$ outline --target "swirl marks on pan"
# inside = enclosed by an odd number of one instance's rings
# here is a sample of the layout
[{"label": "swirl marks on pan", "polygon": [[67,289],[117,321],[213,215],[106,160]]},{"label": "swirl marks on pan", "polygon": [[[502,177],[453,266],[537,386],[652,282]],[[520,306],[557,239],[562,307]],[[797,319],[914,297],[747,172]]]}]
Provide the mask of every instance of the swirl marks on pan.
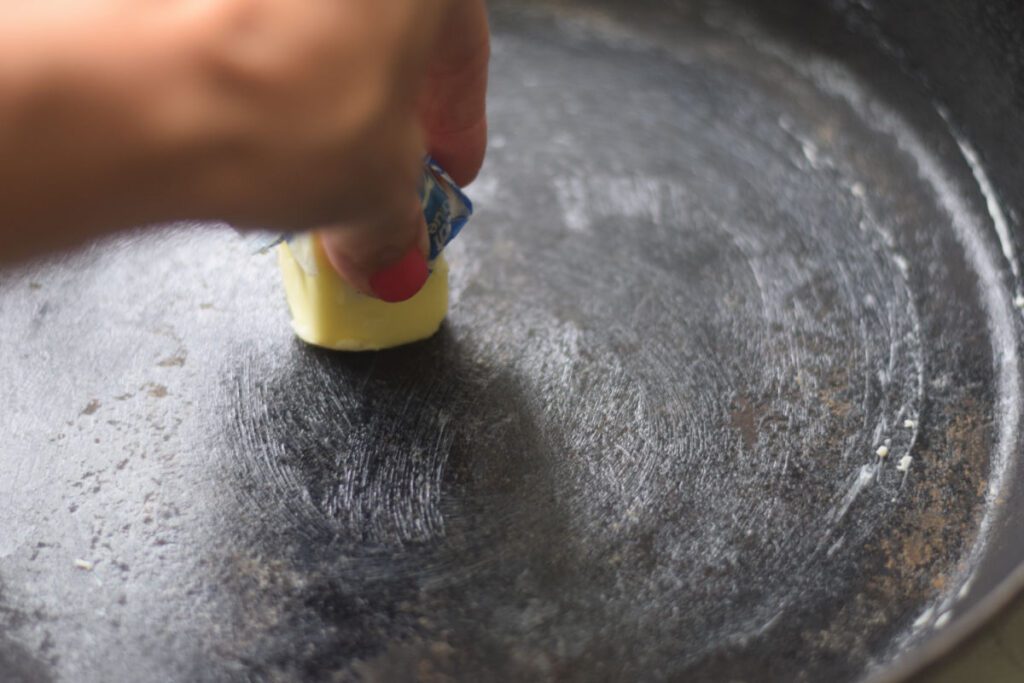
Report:
[{"label": "swirl marks on pan", "polygon": [[[582,29],[563,42],[560,25],[510,11],[515,29],[497,36],[492,106],[495,142],[481,182],[486,197],[466,238],[452,246],[452,312],[440,336],[421,345],[368,356],[335,357],[296,347],[284,362],[254,354],[234,377],[238,406],[229,431],[246,450],[237,469],[253,487],[236,487],[241,508],[266,511],[262,534],[320,540],[295,553],[379,612],[409,619],[382,631],[370,671],[389,671],[389,656],[406,647],[453,675],[518,671],[524,680],[551,678],[557,665],[585,676],[643,677],[655,670],[715,679],[758,677],[760,663],[783,647],[812,653],[814,677],[859,675],[866,659],[909,627],[906,614],[954,587],[964,576],[956,560],[973,539],[987,451],[973,435],[985,402],[975,388],[938,380],[992,368],[971,326],[984,328],[976,281],[931,182],[918,174],[918,160],[787,62],[730,35],[694,33],[677,45],[647,45]],[[431,655],[429,643],[441,637],[462,653],[452,661]],[[630,106],[610,106],[628,83]]]}]

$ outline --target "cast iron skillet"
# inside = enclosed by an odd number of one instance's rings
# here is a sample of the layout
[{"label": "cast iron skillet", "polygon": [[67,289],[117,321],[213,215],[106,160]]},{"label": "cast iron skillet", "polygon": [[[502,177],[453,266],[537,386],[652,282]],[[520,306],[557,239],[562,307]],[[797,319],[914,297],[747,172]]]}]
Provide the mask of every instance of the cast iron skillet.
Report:
[{"label": "cast iron skillet", "polygon": [[452,311],[441,333],[425,343],[377,354],[339,355],[311,349],[292,339],[273,260],[223,228],[187,226],[127,237],[0,276],[0,426],[0,667],[6,680],[381,680],[897,680],[953,645],[1019,587],[1022,558],[1020,288],[1021,11],[1010,4],[943,2],[920,11],[902,0],[883,5],[791,2],[751,8],[713,2],[496,3],[490,165],[471,191],[480,212],[453,248]]}]

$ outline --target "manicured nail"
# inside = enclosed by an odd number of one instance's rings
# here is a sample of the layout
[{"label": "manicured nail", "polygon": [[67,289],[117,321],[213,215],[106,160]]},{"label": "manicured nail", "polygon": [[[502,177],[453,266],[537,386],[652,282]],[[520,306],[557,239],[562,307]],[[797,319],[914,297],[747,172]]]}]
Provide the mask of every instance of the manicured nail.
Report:
[{"label": "manicured nail", "polygon": [[396,303],[412,298],[423,287],[429,276],[429,271],[427,261],[418,248],[413,247],[397,262],[377,272],[369,278],[369,283],[372,293],[378,298],[386,302]]}]

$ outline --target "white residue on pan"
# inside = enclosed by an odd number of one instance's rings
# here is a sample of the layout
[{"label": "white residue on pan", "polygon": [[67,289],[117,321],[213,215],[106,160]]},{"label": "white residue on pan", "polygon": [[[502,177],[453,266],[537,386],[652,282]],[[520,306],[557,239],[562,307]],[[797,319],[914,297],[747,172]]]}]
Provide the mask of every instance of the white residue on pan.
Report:
[{"label": "white residue on pan", "polygon": [[822,166],[820,155],[818,148],[811,140],[804,140],[801,145],[801,149],[804,156],[813,168],[818,169]]},{"label": "white residue on pan", "polygon": [[585,176],[560,178],[553,183],[566,228],[573,232],[588,233],[591,229],[593,220],[599,216],[615,215],[631,221],[648,221],[660,225],[664,223],[668,215],[687,203],[687,191],[676,179],[655,176],[623,177],[589,174]]},{"label": "white residue on pan", "polygon": [[[1008,266],[1015,279],[1014,287],[1019,286],[1019,269],[1006,218],[991,184],[972,146],[957,135],[951,123],[947,120],[950,136],[956,141],[984,200],[986,211],[979,212],[936,156],[931,145],[925,144],[913,126],[857,85],[857,80],[843,67],[832,61],[820,60],[801,61],[783,53],[782,58],[813,80],[821,90],[844,100],[878,131],[890,137],[911,157],[916,160],[921,178],[931,186],[950,220],[951,226],[979,280],[979,297],[987,318],[992,348],[995,376],[997,433],[991,452],[985,514],[980,522],[976,541],[965,559],[967,567],[977,567],[986,550],[996,517],[996,501],[1011,473],[1024,401],[1020,379],[1019,346],[1015,326],[1016,313],[1024,304],[1024,292],[1007,290],[1003,270]],[[866,471],[862,468],[861,474],[844,500],[846,507],[866,483]]]},{"label": "white residue on pan", "polygon": [[930,606],[922,612],[915,620],[912,625],[912,629],[916,631],[922,629],[930,624],[935,612],[935,606]]},{"label": "white residue on pan", "polygon": [[775,626],[784,615],[786,610],[785,611],[785,606],[781,609],[780,609],[755,631],[755,635],[762,635],[770,630],[774,626]]},{"label": "white residue on pan", "polygon": [[[1011,233],[1007,220],[986,172],[983,167],[973,146],[966,140],[959,136],[954,134],[955,139],[967,164],[972,172],[985,201],[1004,256],[1014,277],[1015,283],[1020,279],[1019,268]],[[949,125],[949,120],[945,111],[938,110]],[[1020,294],[1016,298],[1022,298]]]},{"label": "white residue on pan", "polygon": [[965,598],[969,593],[974,583],[975,577],[971,576],[966,580],[960,588],[957,594],[957,600],[961,600]]},{"label": "white residue on pan", "polygon": [[[952,617],[952,612],[948,607],[932,605],[923,611],[914,621],[911,627],[913,631],[918,632],[926,628],[940,629],[947,625]],[[935,615],[938,611],[938,616]]]},{"label": "white residue on pan", "polygon": [[839,505],[835,510],[833,517],[830,521],[834,524],[842,520],[848,512],[851,506],[866,487],[875,480],[877,472],[877,465],[873,464],[866,464],[861,467],[850,487],[847,491]]}]

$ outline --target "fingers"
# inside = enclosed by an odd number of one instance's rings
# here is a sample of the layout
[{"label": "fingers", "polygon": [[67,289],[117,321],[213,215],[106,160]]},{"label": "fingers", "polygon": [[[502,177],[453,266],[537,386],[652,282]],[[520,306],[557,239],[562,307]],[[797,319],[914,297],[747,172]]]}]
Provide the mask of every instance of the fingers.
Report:
[{"label": "fingers", "polygon": [[432,52],[424,89],[420,99],[419,112],[427,140],[428,151],[460,186],[471,183],[481,168],[485,153],[487,136],[486,97],[490,51],[489,27],[484,0],[458,0],[451,5],[448,16],[440,25],[439,34]]},{"label": "fingers", "polygon": [[323,229],[317,232],[327,258],[337,272],[354,288],[367,294],[388,302],[397,302],[409,299],[421,289],[429,275],[427,260],[428,246],[426,226],[419,200],[414,192],[408,192],[406,200],[401,201],[399,210],[372,222]]},{"label": "fingers", "polygon": [[[483,163],[487,140],[486,95],[490,49],[487,15],[483,0],[456,0],[445,6],[432,47],[427,54],[428,64],[417,104],[417,112],[428,151],[460,186],[472,182]],[[428,276],[426,227],[416,192],[411,189],[399,191],[389,189],[385,195],[373,198],[382,205],[398,207],[397,211],[385,211],[386,215],[320,231],[320,238],[327,258],[340,275],[356,289],[386,301],[401,301],[412,297],[423,286]]]}]

